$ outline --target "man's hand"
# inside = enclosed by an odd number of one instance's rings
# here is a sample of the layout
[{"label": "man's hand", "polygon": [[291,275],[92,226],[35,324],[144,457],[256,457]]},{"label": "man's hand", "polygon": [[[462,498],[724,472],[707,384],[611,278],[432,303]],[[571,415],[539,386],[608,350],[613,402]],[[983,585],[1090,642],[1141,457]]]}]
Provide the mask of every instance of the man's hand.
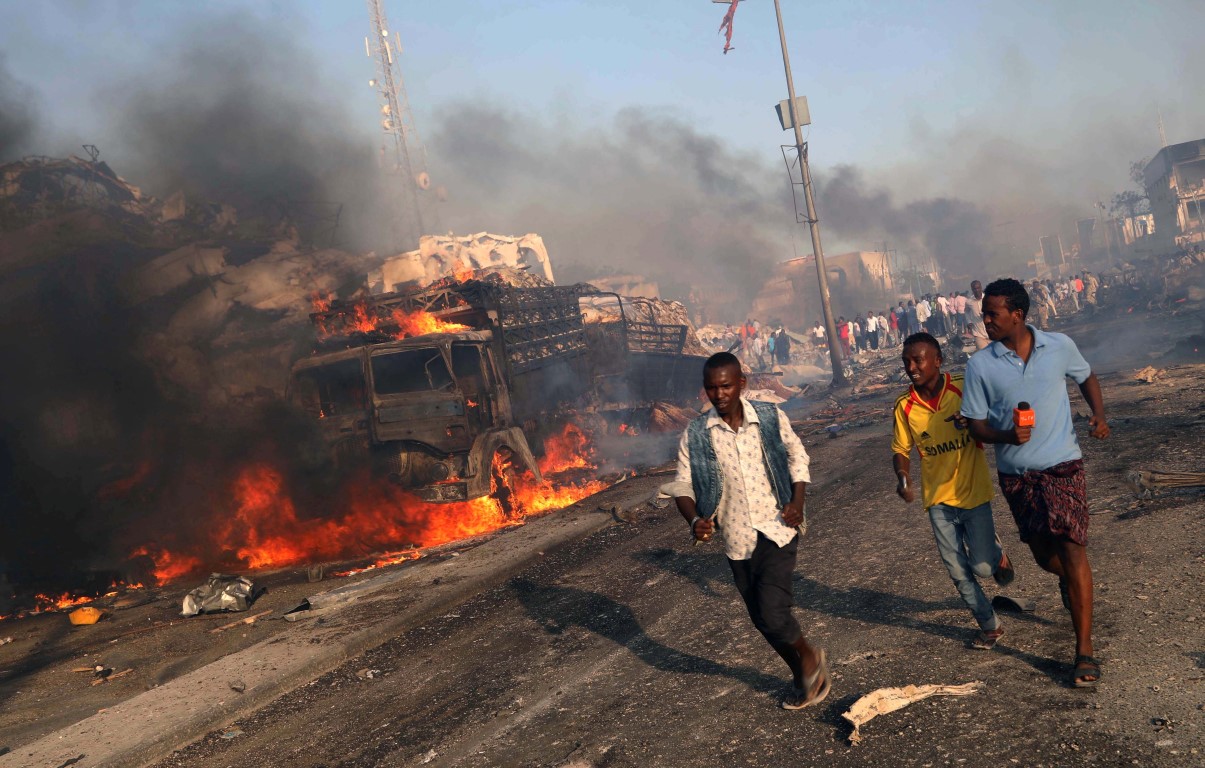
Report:
[{"label": "man's hand", "polygon": [[803,517],[803,501],[797,503],[793,500],[782,509],[782,517],[786,526],[792,528],[798,527],[802,523]]},{"label": "man's hand", "polygon": [[696,540],[700,542],[707,542],[711,540],[716,526],[711,518],[701,518],[696,521],[692,530]]},{"label": "man's hand", "polygon": [[1026,443],[1030,440],[1033,426],[1015,426],[1012,431],[1012,439],[1010,442],[1014,445],[1022,445]]},{"label": "man's hand", "polygon": [[915,492],[909,482],[907,474],[899,473],[898,476],[897,495],[907,503],[912,503],[915,499]]},{"label": "man's hand", "polygon": [[1105,439],[1110,435],[1111,430],[1103,413],[1094,413],[1089,419],[1090,432],[1091,436],[1097,439]]},{"label": "man's hand", "polygon": [[967,428],[968,423],[966,418],[959,413],[946,418],[945,422],[952,422],[956,429],[963,430]]}]

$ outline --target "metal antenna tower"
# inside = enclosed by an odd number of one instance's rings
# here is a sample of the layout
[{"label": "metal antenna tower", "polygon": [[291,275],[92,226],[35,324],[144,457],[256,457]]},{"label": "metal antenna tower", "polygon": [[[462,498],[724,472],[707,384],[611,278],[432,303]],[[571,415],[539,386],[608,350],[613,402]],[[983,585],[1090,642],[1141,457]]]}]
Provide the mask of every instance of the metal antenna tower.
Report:
[{"label": "metal antenna tower", "polygon": [[[369,82],[377,91],[381,106],[381,127],[393,143],[393,171],[401,175],[406,200],[411,206],[419,237],[425,232],[421,194],[430,188],[431,181],[426,169],[426,153],[422,146],[409,105],[400,66],[396,61],[402,51],[400,39],[390,33],[381,0],[367,0],[373,29],[373,36],[364,38],[366,55],[375,59],[378,77]],[[387,147],[382,145],[383,161],[389,162]]]}]

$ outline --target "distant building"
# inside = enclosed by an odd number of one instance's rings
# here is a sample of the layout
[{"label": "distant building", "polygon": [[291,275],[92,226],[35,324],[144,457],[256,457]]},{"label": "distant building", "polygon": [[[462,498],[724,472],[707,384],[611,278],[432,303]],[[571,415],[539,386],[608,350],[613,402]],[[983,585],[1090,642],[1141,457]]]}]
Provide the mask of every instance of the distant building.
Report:
[{"label": "distant building", "polygon": [[1173,247],[1205,241],[1205,140],[1205,138],[1163,147],[1147,165],[1143,172],[1145,190],[1150,202],[1155,237],[1163,247]]},{"label": "distant building", "polygon": [[[861,314],[868,310],[884,309],[897,301],[888,253],[860,251],[824,257],[833,316]],[[814,256],[809,255],[779,263],[754,300],[751,316],[766,321],[777,319],[794,328],[811,327],[822,315]]]}]

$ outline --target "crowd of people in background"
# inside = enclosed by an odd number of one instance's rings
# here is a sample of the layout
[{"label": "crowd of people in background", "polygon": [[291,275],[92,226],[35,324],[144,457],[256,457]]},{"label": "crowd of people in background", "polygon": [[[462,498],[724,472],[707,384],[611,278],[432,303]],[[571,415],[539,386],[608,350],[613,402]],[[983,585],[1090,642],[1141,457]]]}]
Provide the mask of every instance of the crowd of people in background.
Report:
[{"label": "crowd of people in background", "polygon": [[[839,350],[846,359],[862,353],[900,346],[905,338],[916,333],[925,332],[937,338],[970,337],[979,349],[986,345],[987,339],[982,322],[982,285],[974,280],[969,291],[927,293],[917,298],[899,301],[896,306],[883,311],[867,310],[848,318],[839,315],[837,324]],[[1034,322],[1041,329],[1047,329],[1055,317],[1096,308],[1099,279],[1087,270],[1081,273],[1057,279],[1032,280],[1028,290],[1034,301]],[[822,323],[817,319],[811,335],[821,343],[826,335]]]},{"label": "crowd of people in background", "polygon": [[[982,320],[982,284],[974,280],[969,290],[929,293],[881,310],[867,309],[848,318],[843,315],[836,319],[837,345],[843,358],[850,359],[862,354],[900,346],[912,334],[926,332],[937,338],[967,337],[980,349],[988,343]],[[780,322],[764,323],[750,317],[744,323],[731,325],[703,341],[713,348],[738,353],[754,371],[767,371],[798,362],[827,366],[829,338],[823,322],[819,317],[804,333],[792,333]],[[1032,321],[1040,330],[1048,329],[1055,318],[1095,309],[1100,282],[1096,276],[1086,270],[1081,273],[1057,279],[1032,280],[1027,287],[1033,301]]]}]

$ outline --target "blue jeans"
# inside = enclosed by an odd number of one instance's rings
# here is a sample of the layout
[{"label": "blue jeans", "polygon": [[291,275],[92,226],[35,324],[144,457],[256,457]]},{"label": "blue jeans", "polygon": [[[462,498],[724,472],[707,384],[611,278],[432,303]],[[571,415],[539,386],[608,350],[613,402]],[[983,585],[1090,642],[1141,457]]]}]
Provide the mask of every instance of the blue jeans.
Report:
[{"label": "blue jeans", "polygon": [[991,631],[998,628],[1000,622],[976,578],[986,578],[994,575],[1002,556],[1002,548],[995,533],[990,502],[971,509],[965,509],[939,504],[929,508],[930,521],[939,553],[962,598],[971,611],[982,630]]}]

